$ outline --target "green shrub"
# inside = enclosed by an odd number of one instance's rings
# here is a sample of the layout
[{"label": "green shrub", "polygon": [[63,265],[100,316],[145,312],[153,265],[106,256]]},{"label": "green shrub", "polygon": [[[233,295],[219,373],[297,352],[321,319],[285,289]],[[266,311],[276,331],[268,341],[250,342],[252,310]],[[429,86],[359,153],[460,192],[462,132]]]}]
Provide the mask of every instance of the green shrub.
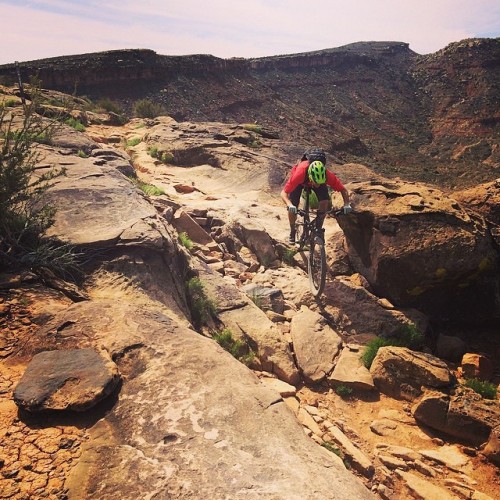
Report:
[{"label": "green shrub", "polygon": [[96,104],[100,108],[108,112],[112,112],[119,115],[123,114],[123,109],[120,104],[115,102],[108,98],[103,98],[99,100],[98,100]]},{"label": "green shrub", "polygon": [[163,189],[151,184],[150,184],[139,182],[138,186],[146,195],[151,196],[160,196],[165,194],[165,192]]},{"label": "green shrub", "polygon": [[153,147],[148,148],[148,154],[152,157],[156,159],[158,159],[159,152],[157,147],[153,146]]},{"label": "green shrub", "polygon": [[23,108],[22,124],[14,126],[14,115],[7,116],[4,109],[0,110],[0,267],[27,268],[34,270],[46,267],[56,274],[63,277],[69,272],[75,272],[77,258],[72,248],[47,239],[42,239],[45,232],[54,222],[55,208],[47,202],[46,192],[54,178],[64,174],[64,169],[59,170],[53,169],[39,176],[33,175],[41,156],[37,148],[37,142],[51,139],[56,128],[61,125],[56,121],[45,120],[35,113],[40,100],[39,87],[33,85],[30,89],[31,101],[27,101]]},{"label": "green shrub", "polygon": [[283,254],[283,261],[291,266],[294,262],[294,258],[298,251],[294,248],[286,248]]},{"label": "green shrub", "polygon": [[338,385],[335,389],[336,394],[343,398],[346,398],[352,395],[353,391],[351,387],[341,384],[342,385]]},{"label": "green shrub", "polygon": [[81,158],[88,158],[89,156],[85,151],[81,150],[80,149],[77,153],[77,156]]},{"label": "green shrub", "polygon": [[214,301],[208,298],[205,292],[204,286],[200,279],[196,277],[193,277],[187,283],[187,289],[188,301],[193,321],[196,327],[198,328],[207,323],[210,319],[214,317],[216,313],[216,307]]},{"label": "green shrub", "polygon": [[10,107],[14,106],[18,104],[18,101],[15,99],[10,98],[12,99],[7,99],[1,102],[0,103],[0,108],[3,107]]},{"label": "green shrub", "polygon": [[224,329],[221,331],[213,334],[213,338],[221,347],[227,351],[234,357],[244,364],[248,366],[252,363],[255,357],[255,353],[252,351],[247,352],[248,349],[245,343],[239,340],[233,338],[232,333],[229,329]]},{"label": "green shrub", "polygon": [[178,235],[181,243],[186,249],[191,250],[193,247],[193,243],[191,239],[189,237],[186,232],[182,232]]},{"label": "green shrub", "polygon": [[262,132],[262,128],[260,125],[249,123],[245,123],[247,124],[242,124],[242,128],[246,130],[254,132],[258,134],[261,134]]},{"label": "green shrub", "polygon": [[417,350],[422,348],[424,344],[425,338],[422,332],[417,329],[416,325],[412,323],[408,323],[401,327],[397,333],[397,337],[401,344],[401,346],[407,347],[411,349]]},{"label": "green shrub", "polygon": [[368,342],[362,355],[361,359],[365,367],[369,369],[370,368],[377,353],[380,347],[388,346],[390,345],[394,345],[390,340],[385,338],[378,337]]},{"label": "green shrub", "polygon": [[473,390],[484,398],[493,400],[497,398],[497,386],[491,382],[485,381],[480,380],[475,378],[470,378],[465,381],[464,385],[469,388]]},{"label": "green shrub", "polygon": [[143,138],[135,137],[126,141],[126,148],[133,147],[141,143],[142,139]]},{"label": "green shrub", "polygon": [[72,117],[68,118],[64,121],[64,122],[76,130],[81,132],[85,131],[85,126],[78,120]]},{"label": "green shrub", "polygon": [[155,103],[147,99],[142,99],[135,102],[133,109],[134,115],[141,118],[154,118],[166,114],[166,110],[161,104]]},{"label": "green shrub", "polygon": [[421,349],[424,343],[425,337],[412,322],[401,327],[395,336],[390,338],[378,337],[367,343],[366,347],[361,359],[365,367],[370,368],[373,361],[380,347],[390,346],[405,347],[416,350]]}]

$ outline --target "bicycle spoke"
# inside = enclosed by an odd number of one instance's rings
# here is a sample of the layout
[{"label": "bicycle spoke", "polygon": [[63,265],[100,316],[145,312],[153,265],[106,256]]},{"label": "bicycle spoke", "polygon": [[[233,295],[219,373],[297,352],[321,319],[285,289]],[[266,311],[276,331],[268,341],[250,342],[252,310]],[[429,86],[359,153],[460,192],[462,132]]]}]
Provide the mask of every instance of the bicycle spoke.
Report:
[{"label": "bicycle spoke", "polygon": [[316,235],[311,238],[310,245],[310,249],[308,261],[308,271],[311,291],[315,297],[320,295],[324,288],[326,276],[326,256],[323,239],[317,235]]}]

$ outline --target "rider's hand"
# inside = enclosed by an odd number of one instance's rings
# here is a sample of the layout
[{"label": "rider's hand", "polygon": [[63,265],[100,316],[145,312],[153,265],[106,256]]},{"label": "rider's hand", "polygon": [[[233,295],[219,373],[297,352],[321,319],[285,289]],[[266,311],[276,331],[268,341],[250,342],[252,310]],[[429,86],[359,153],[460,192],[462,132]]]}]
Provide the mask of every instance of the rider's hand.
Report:
[{"label": "rider's hand", "polygon": [[350,204],[347,204],[343,206],[343,212],[345,215],[351,213],[353,209],[352,208]]},{"label": "rider's hand", "polygon": [[287,208],[290,213],[295,214],[297,213],[297,208],[293,205],[289,205]]}]

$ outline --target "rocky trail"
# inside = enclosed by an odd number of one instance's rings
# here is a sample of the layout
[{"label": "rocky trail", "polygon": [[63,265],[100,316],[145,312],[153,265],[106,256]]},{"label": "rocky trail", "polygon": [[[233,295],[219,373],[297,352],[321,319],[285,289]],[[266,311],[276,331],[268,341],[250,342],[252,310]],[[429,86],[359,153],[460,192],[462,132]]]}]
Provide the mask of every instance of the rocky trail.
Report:
[{"label": "rocky trail", "polygon": [[[156,120],[133,120],[124,126],[89,125],[84,135],[67,132],[56,148],[46,150],[47,163],[68,165],[69,179],[58,181],[51,195],[61,210],[51,234],[96,251],[86,282],[78,289],[51,276],[17,275],[4,277],[0,283],[0,498],[26,499],[37,498],[353,498],[494,499],[500,495],[499,469],[481,448],[415,420],[415,400],[393,397],[377,390],[367,370],[359,362],[360,351],[369,338],[399,325],[403,317],[424,325],[426,318],[410,308],[399,311],[387,300],[368,293],[366,280],[356,273],[345,273],[347,255],[340,242],[343,232],[333,218],[326,221],[329,260],[338,276],[329,275],[325,296],[316,302],[310,294],[301,255],[292,256],[292,264],[284,263],[288,225],[278,192],[293,158],[285,157],[279,140],[266,140],[241,126],[206,123],[178,123],[167,117]],[[61,402],[49,398],[45,412],[39,413],[19,409],[12,396],[34,354],[47,351],[94,348],[115,362],[122,381],[88,411],[77,412],[60,411]],[[250,370],[219,347],[206,327],[195,333],[180,290],[189,275],[181,270],[188,261],[216,302],[218,322],[249,343],[258,354]],[[380,177],[362,165],[338,165],[337,173],[347,183],[380,183]],[[135,173],[140,181],[164,190],[162,195],[137,195],[124,175]],[[489,426],[499,428],[499,411],[497,400],[489,406]],[[194,246],[189,250],[174,242],[185,231]],[[459,377],[460,361],[448,361],[443,369]],[[71,386],[63,404],[81,404]],[[152,148],[174,155],[163,160],[151,156]],[[355,389],[344,394],[334,389],[340,385]],[[349,318],[352,300],[358,305]],[[165,268],[165,253],[173,264]],[[89,393],[77,396],[88,403]]]}]

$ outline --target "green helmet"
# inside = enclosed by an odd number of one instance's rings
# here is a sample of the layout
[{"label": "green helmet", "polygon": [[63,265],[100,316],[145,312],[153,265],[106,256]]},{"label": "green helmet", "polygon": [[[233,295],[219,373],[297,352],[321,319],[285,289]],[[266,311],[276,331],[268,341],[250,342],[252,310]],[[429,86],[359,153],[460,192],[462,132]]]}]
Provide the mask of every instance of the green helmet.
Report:
[{"label": "green helmet", "polygon": [[309,164],[308,170],[308,176],[310,181],[319,184],[326,184],[326,168],[324,164],[320,161],[314,161]]}]

